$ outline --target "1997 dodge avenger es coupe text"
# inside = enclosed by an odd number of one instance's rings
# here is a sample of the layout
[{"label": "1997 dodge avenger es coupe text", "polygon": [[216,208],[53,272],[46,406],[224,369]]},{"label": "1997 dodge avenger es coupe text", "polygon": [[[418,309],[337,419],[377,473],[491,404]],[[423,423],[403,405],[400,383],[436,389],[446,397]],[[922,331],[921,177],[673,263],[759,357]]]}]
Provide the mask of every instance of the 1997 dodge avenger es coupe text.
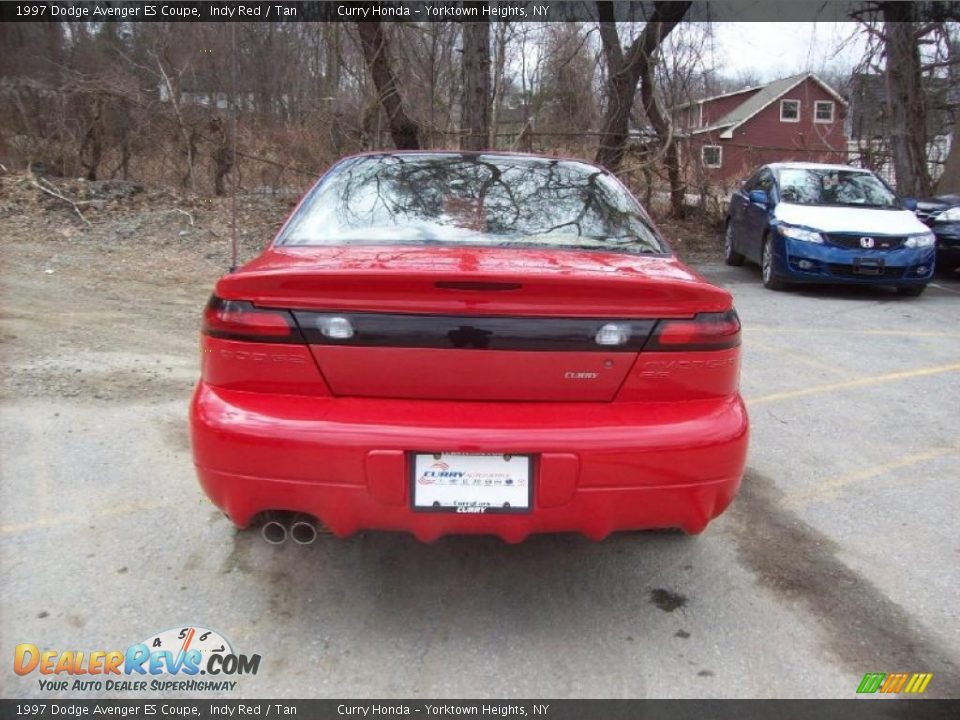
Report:
[{"label": "1997 dodge avenger es coupe text", "polygon": [[191,404],[193,457],[204,491],[241,528],[268,510],[312,515],[341,537],[362,529],[405,530],[426,541],[451,533],[488,533],[516,543],[532,533],[575,531],[598,540],[616,530],[677,527],[696,534],[727,507],[738,490],[747,452],[748,420],[739,391],[740,324],[729,293],[710,284],[676,260],[639,204],[612,174],[585,162],[529,155],[449,152],[381,152],[342,159],[309,191],[264,254],[219,281],[203,315],[202,375]]}]

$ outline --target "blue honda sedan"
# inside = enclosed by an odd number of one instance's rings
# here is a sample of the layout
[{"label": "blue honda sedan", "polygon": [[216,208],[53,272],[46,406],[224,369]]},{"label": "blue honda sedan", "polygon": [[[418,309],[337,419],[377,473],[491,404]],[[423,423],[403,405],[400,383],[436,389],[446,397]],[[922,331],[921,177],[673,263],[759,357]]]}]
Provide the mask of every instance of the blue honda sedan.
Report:
[{"label": "blue honda sedan", "polygon": [[730,265],[741,265],[746,259],[761,265],[763,285],[770,289],[782,289],[787,283],[850,283],[894,286],[903,295],[919,296],[933,276],[935,259],[935,236],[915,215],[916,201],[899,199],[884,182],[867,170],[847,166],[809,163],[774,163],[763,166],[731,196],[725,227],[725,262]]}]

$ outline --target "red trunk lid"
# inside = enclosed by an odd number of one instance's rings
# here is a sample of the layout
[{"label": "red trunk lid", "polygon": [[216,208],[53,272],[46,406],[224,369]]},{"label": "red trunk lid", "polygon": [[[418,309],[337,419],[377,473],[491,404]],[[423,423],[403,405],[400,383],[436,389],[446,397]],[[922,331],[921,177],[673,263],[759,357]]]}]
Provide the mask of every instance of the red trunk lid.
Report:
[{"label": "red trunk lid", "polygon": [[[217,295],[227,300],[248,300],[260,307],[291,309],[332,392],[339,395],[459,400],[537,401],[608,401],[614,398],[658,319],[692,317],[697,313],[726,311],[732,306],[729,293],[710,285],[673,258],[584,251],[441,247],[310,247],[275,247],[217,284]],[[597,343],[597,332],[610,325],[626,329],[627,341],[608,346]],[[328,337],[323,329],[331,320],[350,328],[350,337]]]}]

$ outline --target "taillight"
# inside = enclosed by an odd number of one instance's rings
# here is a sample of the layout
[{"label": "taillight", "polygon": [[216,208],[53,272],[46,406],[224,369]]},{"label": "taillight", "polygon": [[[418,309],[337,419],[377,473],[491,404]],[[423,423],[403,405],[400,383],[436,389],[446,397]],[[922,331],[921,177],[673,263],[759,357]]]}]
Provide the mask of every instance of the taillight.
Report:
[{"label": "taillight", "polygon": [[645,347],[644,351],[686,351],[719,350],[740,346],[740,321],[734,309],[721,313],[699,313],[693,319],[675,320],[663,320],[659,322],[650,340]]},{"label": "taillight", "polygon": [[259,308],[246,301],[224,300],[214,295],[210,299],[204,311],[202,327],[202,333],[215,338],[265,343],[304,343],[303,338],[290,313],[288,311]]}]

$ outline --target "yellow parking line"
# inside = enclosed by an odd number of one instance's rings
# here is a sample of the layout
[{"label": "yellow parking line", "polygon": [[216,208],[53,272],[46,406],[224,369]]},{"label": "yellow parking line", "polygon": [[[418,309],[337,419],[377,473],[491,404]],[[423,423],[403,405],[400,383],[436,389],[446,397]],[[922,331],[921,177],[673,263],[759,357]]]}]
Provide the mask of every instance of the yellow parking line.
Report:
[{"label": "yellow parking line", "polygon": [[87,514],[67,515],[52,517],[41,517],[33,522],[16,523],[5,525],[0,525],[0,535],[3,535],[39,529],[53,528],[88,522],[103,519],[166,508],[182,503],[182,501],[166,500],[149,503],[133,503],[107,508]]},{"label": "yellow parking line", "polygon": [[897,469],[914,465],[940,457],[960,452],[960,444],[952,447],[936,448],[924,451],[911,453],[891,461],[849,473],[825,479],[799,492],[791,494],[785,504],[792,508],[798,508],[817,500],[823,500],[838,496],[841,490],[848,486],[858,482],[882,475]]},{"label": "yellow parking line", "polygon": [[844,377],[850,377],[850,373],[846,372],[840,367],[819,361],[807,355],[786,349],[778,348],[751,340],[748,345],[748,349],[755,349],[784,357],[800,364],[819,370]]},{"label": "yellow parking line", "polygon": [[948,372],[960,371],[960,363],[949,364],[873,376],[842,382],[825,384],[801,389],[770,394],[746,399],[748,407],[778,401],[848,389],[892,382]]}]

